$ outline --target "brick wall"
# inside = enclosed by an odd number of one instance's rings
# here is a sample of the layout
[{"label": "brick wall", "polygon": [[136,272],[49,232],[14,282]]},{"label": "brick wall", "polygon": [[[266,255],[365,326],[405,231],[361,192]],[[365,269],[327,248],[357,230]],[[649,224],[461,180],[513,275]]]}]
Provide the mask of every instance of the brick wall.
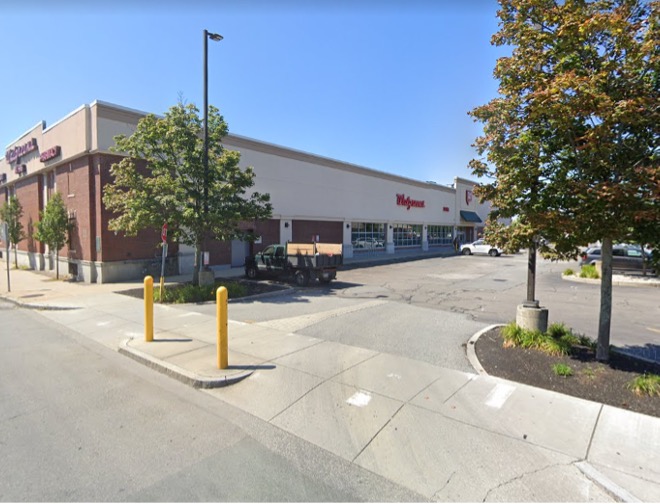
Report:
[{"label": "brick wall", "polygon": [[90,233],[93,214],[89,204],[90,166],[90,159],[87,155],[55,168],[55,172],[57,192],[61,194],[69,215],[71,227],[69,241],[60,252],[60,255],[65,255],[71,259],[86,260],[93,260]]},{"label": "brick wall", "polygon": [[256,236],[261,236],[261,244],[250,244],[250,255],[252,255],[263,250],[266,246],[280,242],[280,219],[271,219],[266,221],[260,221],[251,225],[245,225],[244,229],[253,229]]},{"label": "brick wall", "polygon": [[343,222],[321,221],[299,220],[293,220],[292,225],[292,241],[295,242],[307,243],[312,241],[312,236],[319,235],[319,241],[323,243],[335,243],[339,244],[343,243]]},{"label": "brick wall", "polygon": [[42,197],[41,184],[41,178],[38,176],[28,176],[18,180],[15,185],[15,195],[21,204],[23,211],[23,215],[21,222],[23,226],[23,231],[27,234],[27,238],[18,243],[18,250],[30,252],[41,252],[41,245],[32,236],[36,230],[35,224],[40,218],[39,212],[41,208]]}]

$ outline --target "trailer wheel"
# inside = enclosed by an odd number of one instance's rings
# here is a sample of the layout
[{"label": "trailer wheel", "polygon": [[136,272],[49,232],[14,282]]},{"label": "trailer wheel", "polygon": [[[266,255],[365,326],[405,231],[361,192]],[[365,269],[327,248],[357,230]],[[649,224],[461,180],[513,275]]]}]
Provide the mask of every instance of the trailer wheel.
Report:
[{"label": "trailer wheel", "polygon": [[303,287],[308,285],[310,280],[310,278],[308,272],[301,270],[300,270],[295,273],[295,282],[298,286]]},{"label": "trailer wheel", "polygon": [[258,273],[258,269],[253,265],[251,265],[246,267],[246,276],[251,279],[256,279]]},{"label": "trailer wheel", "polygon": [[334,279],[336,278],[336,273],[332,272],[333,273],[321,273],[319,276],[319,281],[324,284],[328,284],[329,283]]}]

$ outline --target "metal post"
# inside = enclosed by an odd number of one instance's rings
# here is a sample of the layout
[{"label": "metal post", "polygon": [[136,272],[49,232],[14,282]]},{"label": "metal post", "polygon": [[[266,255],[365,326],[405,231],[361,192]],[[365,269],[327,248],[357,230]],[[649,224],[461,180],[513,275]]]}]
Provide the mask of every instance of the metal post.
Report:
[{"label": "metal post", "polygon": [[10,279],[10,243],[9,238],[8,223],[4,222],[4,238],[6,245],[6,264],[7,272],[8,292],[11,292]]},{"label": "metal post", "polygon": [[227,307],[228,301],[228,291],[223,285],[216,290],[217,316],[217,363],[218,369],[226,369],[228,366],[228,311]]},{"label": "metal post", "polygon": [[[223,39],[221,35],[209,32],[205,29],[203,35],[204,39],[203,48],[203,73],[204,87],[203,91],[204,105],[204,128],[203,137],[204,141],[203,152],[203,164],[204,174],[203,201],[204,216],[206,217],[208,213],[209,170],[208,163],[208,39],[210,38],[215,41],[219,41]],[[200,256],[199,261],[199,271],[203,267],[201,259],[201,251],[198,252]],[[205,233],[203,246],[206,247],[206,235]]]},{"label": "metal post", "polygon": [[203,198],[204,196],[204,215],[208,214],[208,133],[208,36],[208,32],[205,28],[204,33],[204,48],[203,52],[204,66],[203,70],[204,88],[203,93],[204,105],[204,138],[203,157],[204,179]]}]

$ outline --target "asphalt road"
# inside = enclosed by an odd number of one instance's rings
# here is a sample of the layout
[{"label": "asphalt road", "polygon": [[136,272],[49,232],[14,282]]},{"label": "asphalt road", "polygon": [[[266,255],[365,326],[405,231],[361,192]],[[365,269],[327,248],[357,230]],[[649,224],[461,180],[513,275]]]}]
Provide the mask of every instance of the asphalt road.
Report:
[{"label": "asphalt road", "polygon": [[1,501],[132,501],[271,501],[422,501],[424,497],[412,492],[196,390],[190,388],[50,322],[35,313],[0,302],[1,331],[0,336],[0,495]]}]

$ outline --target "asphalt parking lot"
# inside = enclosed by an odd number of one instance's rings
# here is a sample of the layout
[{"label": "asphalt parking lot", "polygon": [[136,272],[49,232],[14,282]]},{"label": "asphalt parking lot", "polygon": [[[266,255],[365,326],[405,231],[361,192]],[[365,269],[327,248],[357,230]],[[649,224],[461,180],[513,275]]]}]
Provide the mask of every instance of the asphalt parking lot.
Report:
[{"label": "asphalt parking lot", "polygon": [[[440,257],[399,263],[343,270],[329,286],[297,288],[287,294],[229,305],[230,320],[248,323],[257,322],[299,334],[399,355],[462,371],[473,371],[465,356],[464,346],[469,337],[484,326],[495,323],[507,323],[515,319],[516,307],[526,297],[527,259],[525,253],[498,257],[480,256]],[[568,266],[577,269],[576,263],[556,263],[538,260],[536,296],[549,311],[550,322],[563,322],[577,331],[595,339],[597,334],[600,294],[598,285],[565,281],[560,275]],[[660,299],[658,288],[614,286],[611,343],[625,348],[633,353],[655,359],[660,355],[660,327],[657,316]],[[202,305],[191,309],[210,313],[214,306]]]}]

